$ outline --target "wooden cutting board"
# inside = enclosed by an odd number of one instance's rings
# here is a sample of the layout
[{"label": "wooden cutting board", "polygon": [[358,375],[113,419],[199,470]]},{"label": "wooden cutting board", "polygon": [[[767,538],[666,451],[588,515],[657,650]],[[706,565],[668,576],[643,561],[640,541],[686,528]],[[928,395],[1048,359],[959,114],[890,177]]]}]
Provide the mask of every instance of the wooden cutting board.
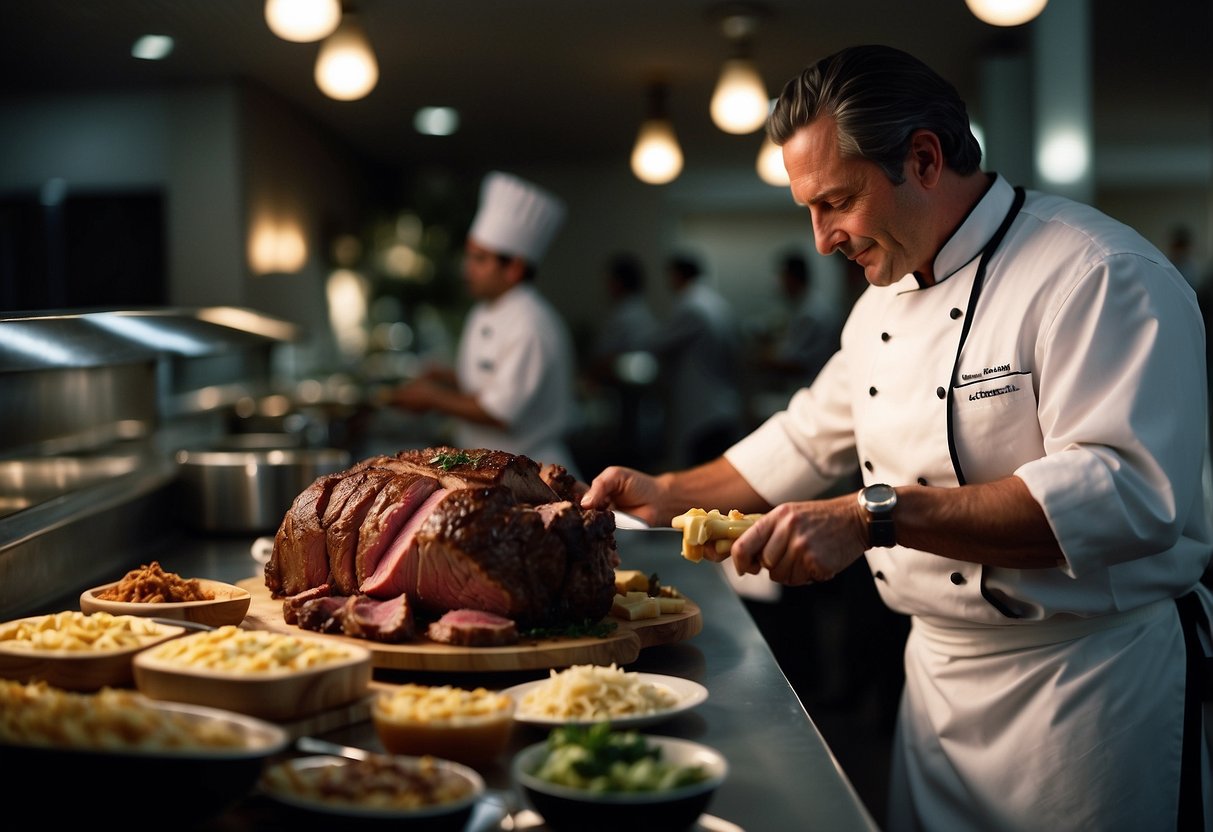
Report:
[{"label": "wooden cutting board", "polygon": [[[611,617],[618,627],[607,637],[553,638],[528,640],[506,647],[461,647],[434,642],[424,637],[407,643],[388,644],[336,635],[324,637],[350,642],[371,649],[376,668],[400,670],[497,672],[566,667],[575,664],[626,664],[635,660],[642,648],[689,639],[702,630],[702,619],[699,607],[688,598],[683,612],[637,621],[626,621]],[[254,576],[238,583],[253,596],[243,626],[291,634],[323,635],[285,623],[282,614],[282,599],[272,599],[262,577]]]}]

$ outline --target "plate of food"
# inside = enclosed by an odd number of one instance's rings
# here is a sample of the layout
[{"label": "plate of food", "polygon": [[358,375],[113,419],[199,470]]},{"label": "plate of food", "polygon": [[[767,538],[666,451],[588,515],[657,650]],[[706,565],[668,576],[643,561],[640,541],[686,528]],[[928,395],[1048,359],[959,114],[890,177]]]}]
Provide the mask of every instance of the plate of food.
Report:
[{"label": "plate of food", "polygon": [[548,678],[516,685],[503,691],[515,699],[515,721],[536,726],[587,725],[605,721],[618,728],[638,728],[656,724],[697,707],[708,698],[707,688],[695,682],[676,676],[625,671],[613,663],[609,666],[575,665],[560,671],[551,670]]}]

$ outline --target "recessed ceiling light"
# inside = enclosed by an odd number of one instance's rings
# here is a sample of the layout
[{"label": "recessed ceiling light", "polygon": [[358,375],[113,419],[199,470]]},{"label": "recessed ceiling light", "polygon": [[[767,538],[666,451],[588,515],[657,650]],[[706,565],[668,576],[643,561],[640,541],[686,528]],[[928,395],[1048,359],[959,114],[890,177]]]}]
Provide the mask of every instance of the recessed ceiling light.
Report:
[{"label": "recessed ceiling light", "polygon": [[174,48],[174,41],[172,37],[165,35],[144,35],[137,40],[132,47],[131,54],[136,58],[147,60],[160,60],[168,56]]},{"label": "recessed ceiling light", "polygon": [[448,107],[423,107],[417,111],[414,120],[415,129],[424,135],[447,136],[456,132],[459,125],[459,114],[455,109]]}]

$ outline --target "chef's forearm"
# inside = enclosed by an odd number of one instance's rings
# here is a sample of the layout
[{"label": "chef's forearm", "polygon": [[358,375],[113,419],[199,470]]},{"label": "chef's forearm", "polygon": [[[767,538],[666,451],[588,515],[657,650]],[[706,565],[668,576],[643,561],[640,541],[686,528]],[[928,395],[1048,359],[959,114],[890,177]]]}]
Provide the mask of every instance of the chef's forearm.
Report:
[{"label": "chef's forearm", "polygon": [[1032,497],[1023,481],[1014,476],[990,483],[952,488],[906,486],[897,488],[898,502],[894,515],[898,544],[963,561],[1016,569],[1053,568],[1063,561],[1063,555],[1041,507]]},{"label": "chef's forearm", "polygon": [[717,509],[724,513],[736,508],[744,513],[768,511],[772,506],[762,498],[723,456],[709,462],[689,469],[660,475],[656,478],[665,495],[664,506],[671,519],[691,508]]}]

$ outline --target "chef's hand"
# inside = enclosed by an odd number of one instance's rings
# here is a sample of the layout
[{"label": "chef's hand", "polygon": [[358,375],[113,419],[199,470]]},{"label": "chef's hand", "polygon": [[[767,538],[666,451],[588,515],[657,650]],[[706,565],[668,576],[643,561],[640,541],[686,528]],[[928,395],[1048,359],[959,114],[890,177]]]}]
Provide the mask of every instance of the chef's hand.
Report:
[{"label": "chef's hand", "polygon": [[664,492],[660,479],[633,469],[611,465],[594,478],[581,500],[582,507],[588,509],[608,510],[613,508],[639,518],[651,526],[668,525],[670,516],[660,506]]},{"label": "chef's hand", "polygon": [[864,554],[867,541],[866,522],[854,494],[829,499],[781,504],[765,514],[732,544],[730,555],[738,574],[756,574],[765,567],[771,579],[782,584],[795,585],[824,581],[832,578]]},{"label": "chef's hand", "polygon": [[390,390],[387,398],[389,404],[413,412],[425,412],[433,409],[441,393],[445,390],[445,386],[427,378],[419,378]]}]

